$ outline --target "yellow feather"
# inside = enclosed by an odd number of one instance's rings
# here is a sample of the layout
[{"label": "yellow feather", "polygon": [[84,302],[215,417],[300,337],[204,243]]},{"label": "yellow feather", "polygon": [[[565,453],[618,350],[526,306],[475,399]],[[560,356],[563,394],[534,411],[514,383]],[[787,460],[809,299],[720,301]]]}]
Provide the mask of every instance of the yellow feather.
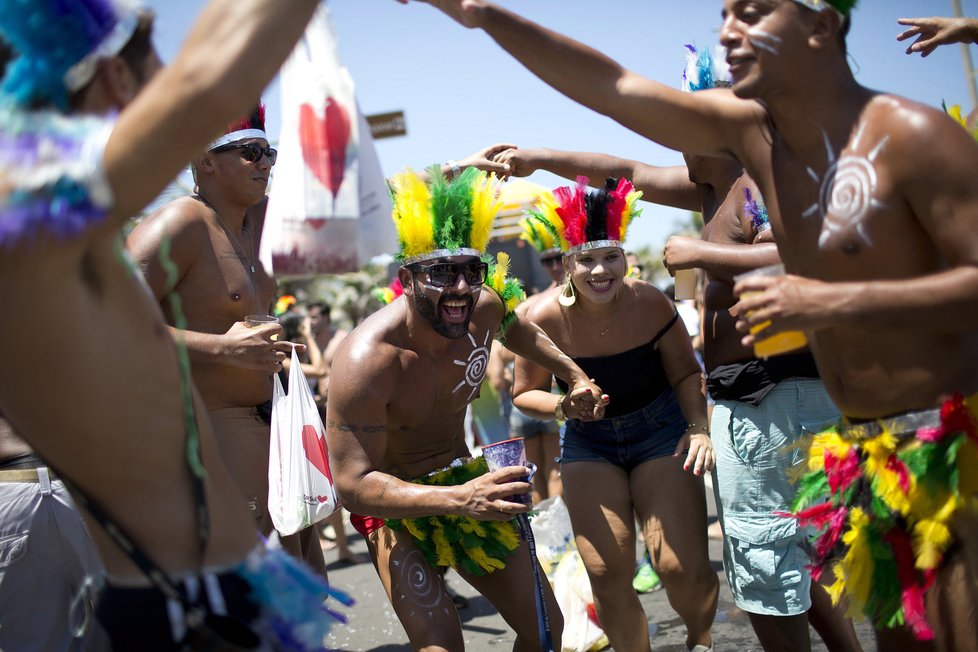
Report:
[{"label": "yellow feather", "polygon": [[489,572],[506,567],[505,563],[498,559],[489,557],[481,547],[477,547],[475,548],[467,549],[466,552],[470,558],[478,564],[482,568]]},{"label": "yellow feather", "polygon": [[858,613],[863,612],[872,588],[872,578],[874,563],[871,549],[866,531],[870,520],[861,508],[855,507],[850,511],[849,520],[850,529],[843,535],[843,542],[849,547],[842,562],[846,582],[846,587],[850,602],[851,613]]},{"label": "yellow feather", "polygon": [[[535,220],[528,218],[523,218],[518,222],[523,231],[520,236],[521,239],[528,242],[540,251],[551,249],[558,246],[555,242],[553,236],[545,227]],[[537,243],[539,239],[539,248]]]},{"label": "yellow feather", "polygon": [[900,484],[900,477],[898,473],[887,468],[887,464],[896,451],[898,442],[895,436],[887,429],[881,434],[863,443],[862,448],[866,457],[864,467],[865,473],[877,494],[890,509],[905,516],[910,513],[911,503],[908,496],[913,489],[914,478],[910,477],[910,488],[905,492]]},{"label": "yellow feather", "polygon": [[486,176],[481,176],[473,183],[471,210],[472,223],[470,243],[471,247],[480,251],[484,251],[488,242],[493,221],[503,205],[498,195],[498,183],[494,174]]},{"label": "yellow feather", "polygon": [[536,205],[542,215],[554,228],[559,235],[560,243],[560,247],[563,251],[567,251],[571,247],[565,236],[565,228],[563,222],[557,213],[558,203],[552,192],[545,192],[540,194]]},{"label": "yellow feather", "polygon": [[459,524],[459,529],[463,532],[470,534],[474,533],[481,538],[486,537],[486,530],[479,522],[471,518],[464,518]]},{"label": "yellow feather", "polygon": [[852,447],[850,443],[846,441],[836,432],[831,430],[819,434],[814,437],[808,453],[808,470],[812,472],[824,470],[824,458],[826,449],[835,456],[841,458],[847,457]]},{"label": "yellow feather", "polygon": [[509,271],[510,257],[506,252],[498,252],[496,259],[496,263],[494,271],[494,275],[491,286],[501,293],[503,289],[506,277]]},{"label": "yellow feather", "polygon": [[624,242],[626,238],[628,228],[634,212],[635,202],[643,196],[643,191],[632,190],[626,197],[626,202],[625,207],[622,213],[620,229],[620,241]]},{"label": "yellow feather", "polygon": [[456,562],[455,556],[451,546],[445,536],[444,531],[440,524],[436,524],[435,528],[432,534],[432,539],[435,545],[436,551],[436,563],[440,566],[454,566]]},{"label": "yellow feather", "polygon": [[949,107],[947,111],[948,115],[957,122],[963,127],[967,128],[967,123],[965,119],[962,114],[962,110],[960,105],[955,104]]},{"label": "yellow feather", "polygon": [[521,292],[519,295],[515,295],[510,297],[506,302],[505,307],[507,315],[513,312],[525,298],[525,293]]},{"label": "yellow feather", "polygon": [[404,519],[402,522],[410,534],[416,539],[423,542],[427,538],[425,532],[419,529],[412,519]]},{"label": "yellow feather", "polygon": [[913,531],[914,546],[916,553],[916,560],[915,564],[918,569],[927,569],[936,568],[940,563],[944,552],[950,544],[952,535],[948,523],[960,504],[959,498],[949,495],[944,505],[929,519],[923,519],[914,524]]},{"label": "yellow feather", "polygon": [[[840,562],[836,563],[822,572],[831,572],[834,578],[833,583],[826,587],[832,601],[833,605],[838,605],[845,590],[845,579]],[[823,587],[825,585],[823,581]]]},{"label": "yellow feather", "polygon": [[425,182],[410,169],[397,175],[391,180],[394,190],[393,217],[402,246],[402,254],[407,257],[419,255],[430,252],[435,248],[435,244],[431,211],[431,198],[429,190]]},{"label": "yellow feather", "polygon": [[520,544],[520,540],[517,529],[511,522],[492,522],[491,526],[496,533],[498,541],[509,550],[515,550]]}]

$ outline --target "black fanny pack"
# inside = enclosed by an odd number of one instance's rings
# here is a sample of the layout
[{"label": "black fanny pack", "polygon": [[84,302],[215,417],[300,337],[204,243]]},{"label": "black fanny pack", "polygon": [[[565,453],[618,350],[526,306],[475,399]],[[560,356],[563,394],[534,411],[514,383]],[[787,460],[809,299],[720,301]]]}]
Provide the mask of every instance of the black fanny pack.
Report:
[{"label": "black fanny pack", "polygon": [[778,383],[789,378],[819,379],[818,371],[813,357],[810,352],[800,353],[773,357],[766,360],[756,359],[741,363],[721,365],[712,370],[707,379],[707,390],[713,400],[729,400],[742,402],[757,406]]}]

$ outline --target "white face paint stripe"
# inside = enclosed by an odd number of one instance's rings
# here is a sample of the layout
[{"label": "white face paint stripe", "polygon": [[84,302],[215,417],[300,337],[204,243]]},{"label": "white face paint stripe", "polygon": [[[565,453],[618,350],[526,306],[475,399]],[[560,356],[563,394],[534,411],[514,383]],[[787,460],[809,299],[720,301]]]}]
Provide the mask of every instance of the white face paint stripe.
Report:
[{"label": "white face paint stripe", "polygon": [[751,28],[746,33],[749,42],[756,47],[767,51],[776,56],[780,55],[780,46],[783,40],[779,37],[757,28]]}]

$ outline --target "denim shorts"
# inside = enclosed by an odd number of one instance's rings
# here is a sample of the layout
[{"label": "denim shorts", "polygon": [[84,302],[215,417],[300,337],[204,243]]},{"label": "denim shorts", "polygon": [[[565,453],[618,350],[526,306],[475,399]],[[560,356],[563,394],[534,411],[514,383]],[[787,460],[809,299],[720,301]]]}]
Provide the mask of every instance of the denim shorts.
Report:
[{"label": "denim shorts", "polygon": [[534,418],[527,415],[514,406],[510,412],[509,425],[513,437],[522,437],[527,438],[546,433],[554,433],[558,432],[558,426],[556,421],[552,420],[543,420]]},{"label": "denim shorts", "polygon": [[791,482],[792,470],[804,464],[806,438],[838,422],[839,413],[818,379],[789,379],[781,382],[756,406],[736,401],[718,400],[713,408],[711,434],[717,459],[714,474],[714,490],[724,534],[724,569],[737,606],[750,613],[788,616],[803,613],[810,607],[810,559],[802,547],[806,532],[798,530],[795,519],[776,515],[788,511],[795,494],[795,487]]},{"label": "denim shorts", "polygon": [[672,455],[687,426],[676,396],[672,389],[667,389],[645,408],[622,416],[587,422],[576,419],[568,420],[561,434],[561,464],[586,461],[609,463],[620,467],[628,472],[646,461]]}]

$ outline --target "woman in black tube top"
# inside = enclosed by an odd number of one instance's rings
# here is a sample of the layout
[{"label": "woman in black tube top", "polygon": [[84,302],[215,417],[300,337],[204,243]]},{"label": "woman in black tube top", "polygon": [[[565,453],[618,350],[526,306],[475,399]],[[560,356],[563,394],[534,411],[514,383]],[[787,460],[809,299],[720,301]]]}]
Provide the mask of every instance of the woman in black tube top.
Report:
[{"label": "woman in black tube top", "polygon": [[[638,194],[627,180],[608,179],[603,190],[588,192],[585,177],[579,177],[576,188],[560,188],[541,198],[531,216],[560,238],[566,283],[543,293],[521,316],[539,325],[609,396],[603,419],[587,423],[571,418],[561,439],[561,474],[576,541],[592,585],[598,617],[615,650],[649,650],[648,620],[631,585],[636,545],[635,516],[672,605],[687,626],[687,648],[701,652],[712,648],[710,628],[717,608],[718,582],[709,560],[706,533],[706,505],[703,476],[711,471],[715,459],[708,431],[701,373],[688,335],[671,300],[648,282],[626,277],[626,261],[622,245]],[[532,363],[518,358],[514,375],[514,404],[529,415],[562,419],[566,400],[550,393],[552,375]]]}]

